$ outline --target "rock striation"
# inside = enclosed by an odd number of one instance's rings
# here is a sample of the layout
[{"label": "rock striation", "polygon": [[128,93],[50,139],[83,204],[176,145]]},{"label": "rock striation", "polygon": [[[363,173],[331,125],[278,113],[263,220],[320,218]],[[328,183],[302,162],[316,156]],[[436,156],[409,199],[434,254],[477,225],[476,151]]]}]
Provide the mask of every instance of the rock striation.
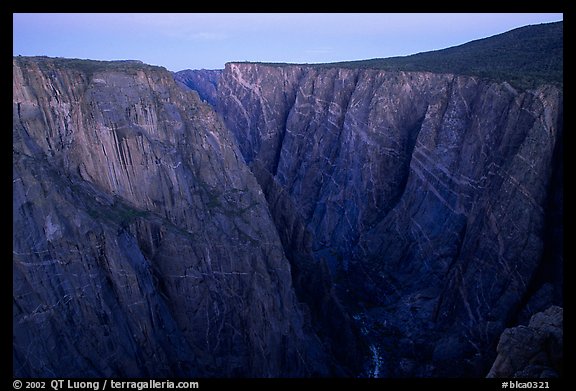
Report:
[{"label": "rock striation", "polygon": [[[368,345],[364,376],[485,376],[494,360],[496,342],[505,328],[562,300],[561,253],[555,247],[562,207],[561,190],[562,109],[563,97],[561,89],[546,84],[530,90],[517,90],[504,81],[498,83],[476,77],[446,74],[274,64],[227,63],[218,83],[217,111],[237,139],[240,150],[267,196],[270,210],[294,271],[321,275],[333,292],[335,302],[341,303]],[[295,287],[303,301],[314,301],[318,294],[305,293],[296,276]],[[300,256],[290,256],[294,248]]]},{"label": "rock striation", "polygon": [[15,377],[168,377],[173,376],[262,377],[331,375],[335,371],[294,292],[290,267],[260,186],[246,165],[234,140],[210,107],[199,100],[197,95],[177,84],[168,70],[133,62],[105,62],[41,58],[14,57],[13,66],[13,372]]}]

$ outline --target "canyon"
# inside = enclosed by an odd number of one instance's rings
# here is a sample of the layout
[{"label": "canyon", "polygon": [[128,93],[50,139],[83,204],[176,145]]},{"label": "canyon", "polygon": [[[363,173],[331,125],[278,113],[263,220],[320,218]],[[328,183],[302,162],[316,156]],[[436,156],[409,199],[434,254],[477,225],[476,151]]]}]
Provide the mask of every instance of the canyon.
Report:
[{"label": "canyon", "polygon": [[[399,377],[482,375],[493,358],[494,344],[505,327],[522,317],[527,318],[561,298],[561,246],[552,245],[550,257],[543,259],[547,223],[558,228],[561,214],[553,200],[561,195],[561,166],[562,96],[557,88],[545,85],[534,91],[518,91],[507,83],[487,82],[474,77],[419,72],[390,72],[374,70],[333,69],[236,63],[227,65],[219,81],[217,110],[238,141],[242,153],[262,187],[285,248],[296,249],[296,254],[287,253],[296,271],[313,264],[325,273],[336,294],[365,336],[374,359],[370,373]],[[306,282],[299,284],[296,277],[296,289],[306,301]],[[553,241],[560,240],[558,235],[550,234]]]},{"label": "canyon", "polygon": [[[13,57],[13,373],[22,377],[479,377],[518,374],[561,376],[563,279],[563,89],[555,83],[542,83],[526,89],[507,82],[478,76],[441,72],[374,69],[335,64],[309,65],[230,62],[221,71],[190,70],[174,73],[136,61],[108,62],[39,57]],[[539,343],[516,362],[514,341],[524,338]]]}]

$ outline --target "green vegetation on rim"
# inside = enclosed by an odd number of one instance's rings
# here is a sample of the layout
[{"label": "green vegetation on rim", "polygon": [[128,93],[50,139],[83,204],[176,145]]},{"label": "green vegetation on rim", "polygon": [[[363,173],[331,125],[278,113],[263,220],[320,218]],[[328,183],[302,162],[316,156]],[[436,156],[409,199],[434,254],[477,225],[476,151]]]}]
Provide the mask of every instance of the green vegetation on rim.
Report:
[{"label": "green vegetation on rim", "polygon": [[[476,76],[497,81],[506,81],[517,88],[524,89],[533,88],[542,84],[552,84],[563,88],[563,21],[522,27],[494,36],[469,42],[462,45],[440,50],[420,53],[407,56],[321,64],[306,64],[310,66],[321,68],[335,68],[372,69],[396,71],[427,71],[437,73],[449,73]],[[264,65],[285,66],[298,64],[272,63],[259,63]]]}]

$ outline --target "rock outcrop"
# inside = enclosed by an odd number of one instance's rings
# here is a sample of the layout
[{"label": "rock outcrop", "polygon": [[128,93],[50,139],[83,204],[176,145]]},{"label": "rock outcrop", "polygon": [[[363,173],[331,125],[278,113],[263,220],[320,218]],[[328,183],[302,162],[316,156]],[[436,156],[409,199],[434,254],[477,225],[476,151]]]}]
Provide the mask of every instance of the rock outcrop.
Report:
[{"label": "rock outcrop", "polygon": [[531,319],[528,326],[519,326],[507,329],[502,333],[497,347],[498,355],[487,377],[492,378],[548,378],[561,376],[563,369],[563,308],[556,306],[552,306],[545,311],[535,314]]},{"label": "rock outcrop", "polygon": [[132,62],[107,62],[17,57],[13,62],[13,372],[16,377],[66,377],[109,376],[117,377],[224,376],[257,377],[333,375],[331,364],[294,294],[290,267],[261,189],[230,135],[209,106],[200,102],[196,94],[178,85],[167,70]]},{"label": "rock outcrop", "polygon": [[[475,77],[431,73],[243,63],[228,63],[219,80],[217,110],[236,137],[240,150],[262,187],[287,254],[293,249],[307,256],[290,258],[295,270],[325,270],[339,301],[368,341],[366,376],[485,376],[495,356],[495,344],[503,330],[519,318],[560,300],[562,251],[548,251],[561,208],[561,181],[553,180],[561,172],[562,90],[545,84],[533,90],[519,91],[505,83],[497,83]],[[296,290],[302,294],[304,287],[296,283]]]}]

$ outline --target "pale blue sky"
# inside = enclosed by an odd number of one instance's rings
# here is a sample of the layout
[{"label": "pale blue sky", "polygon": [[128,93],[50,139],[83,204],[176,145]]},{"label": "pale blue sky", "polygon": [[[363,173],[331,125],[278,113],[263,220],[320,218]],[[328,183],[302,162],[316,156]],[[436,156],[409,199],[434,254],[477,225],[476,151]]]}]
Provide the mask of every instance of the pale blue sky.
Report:
[{"label": "pale blue sky", "polygon": [[149,64],[160,65],[174,71],[185,69],[220,69],[229,61],[253,61],[306,63],[342,61],[406,55],[458,45],[476,39],[487,37],[529,24],[537,24],[563,20],[563,14],[508,13],[504,14],[307,14],[50,14],[13,14],[13,55],[37,55],[104,60],[123,59],[137,59]]}]

